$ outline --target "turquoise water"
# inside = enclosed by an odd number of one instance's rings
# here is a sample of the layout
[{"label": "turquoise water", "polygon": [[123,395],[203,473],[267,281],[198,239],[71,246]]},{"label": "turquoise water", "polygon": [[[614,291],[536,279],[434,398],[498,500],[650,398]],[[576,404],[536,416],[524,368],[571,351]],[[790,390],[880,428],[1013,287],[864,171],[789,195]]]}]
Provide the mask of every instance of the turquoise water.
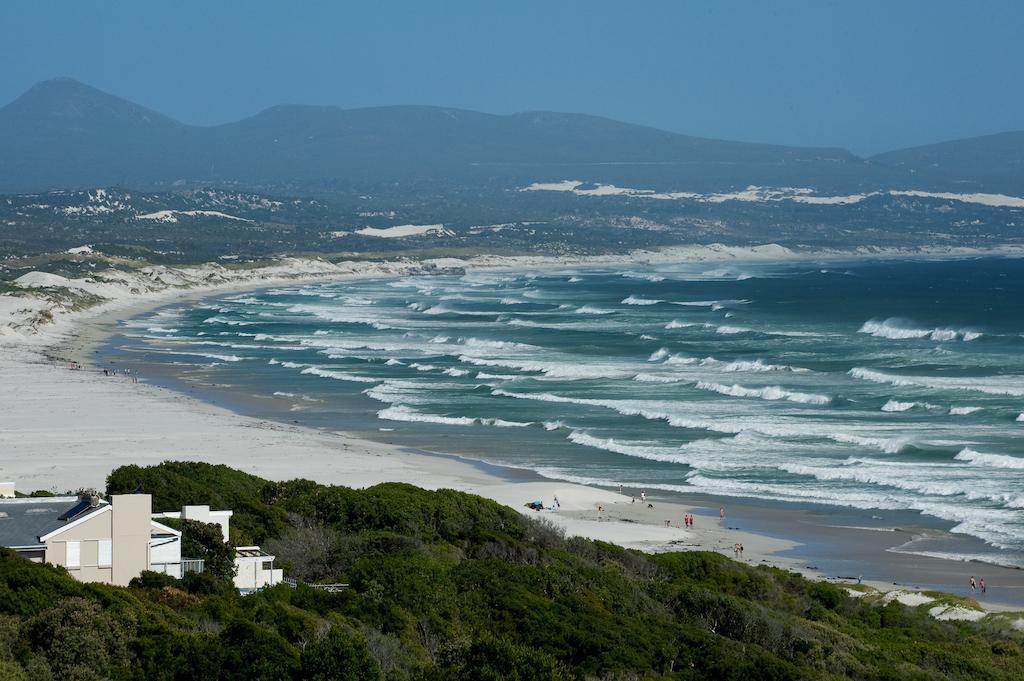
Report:
[{"label": "turquoise water", "polygon": [[185,378],[226,384],[277,403],[315,425],[430,443],[437,449],[475,453],[490,461],[535,470],[547,476],[583,482],[868,509],[910,509],[951,523],[954,532],[983,539],[1001,562],[1019,565],[1024,532],[1024,260],[988,258],[974,260],[727,264],[495,273],[296,285],[208,300],[197,306],[165,309],[128,323],[122,349],[145,361],[172,364]]}]

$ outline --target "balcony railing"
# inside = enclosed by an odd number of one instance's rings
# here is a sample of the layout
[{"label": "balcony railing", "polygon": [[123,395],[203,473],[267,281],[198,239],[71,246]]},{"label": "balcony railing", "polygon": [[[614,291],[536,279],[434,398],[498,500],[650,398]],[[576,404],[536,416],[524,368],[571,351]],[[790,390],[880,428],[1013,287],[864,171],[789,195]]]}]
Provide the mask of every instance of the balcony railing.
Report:
[{"label": "balcony railing", "polygon": [[186,574],[193,572],[200,573],[204,571],[205,561],[201,559],[183,559],[179,562],[152,563],[150,567],[152,571],[169,575],[177,578],[181,578]]},{"label": "balcony railing", "polygon": [[200,573],[204,571],[204,565],[205,561],[202,559],[183,559],[181,562],[181,566],[182,576],[193,572]]}]

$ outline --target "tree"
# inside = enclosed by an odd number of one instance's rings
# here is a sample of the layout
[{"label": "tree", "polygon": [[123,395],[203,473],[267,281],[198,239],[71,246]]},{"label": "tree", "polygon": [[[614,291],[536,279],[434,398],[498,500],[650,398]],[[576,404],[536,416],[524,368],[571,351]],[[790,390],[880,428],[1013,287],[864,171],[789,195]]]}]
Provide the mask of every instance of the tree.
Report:
[{"label": "tree", "polygon": [[218,524],[187,520],[167,519],[164,523],[182,531],[181,550],[183,559],[204,559],[204,572],[229,581],[233,580],[236,572],[234,547],[229,543],[224,541],[221,528]]},{"label": "tree", "polygon": [[228,681],[277,681],[294,677],[299,668],[299,658],[297,650],[272,629],[266,626],[238,619],[230,625],[219,636],[224,652],[224,664],[218,678]]},{"label": "tree", "polygon": [[42,653],[55,678],[87,681],[114,675],[115,670],[126,670],[129,666],[129,640],[134,632],[132,618],[126,613],[121,613],[116,619],[102,610],[98,603],[82,598],[75,597],[63,600],[30,620],[26,628],[27,638],[32,648]]},{"label": "tree", "polygon": [[383,677],[375,661],[369,653],[366,642],[362,635],[345,625],[333,624],[322,638],[309,644],[302,653],[302,671],[301,678],[313,681],[378,681]]}]

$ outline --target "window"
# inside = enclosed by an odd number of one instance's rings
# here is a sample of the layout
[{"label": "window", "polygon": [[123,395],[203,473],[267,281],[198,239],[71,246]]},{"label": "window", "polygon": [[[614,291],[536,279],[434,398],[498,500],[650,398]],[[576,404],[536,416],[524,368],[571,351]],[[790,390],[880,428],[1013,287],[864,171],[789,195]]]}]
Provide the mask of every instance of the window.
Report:
[{"label": "window", "polygon": [[112,540],[108,539],[102,539],[98,541],[98,566],[103,567],[107,567],[111,566],[112,560]]},{"label": "window", "polygon": [[65,566],[71,568],[76,568],[80,567],[81,561],[80,557],[81,551],[81,543],[78,541],[69,541],[65,543],[66,549],[66,555]]}]

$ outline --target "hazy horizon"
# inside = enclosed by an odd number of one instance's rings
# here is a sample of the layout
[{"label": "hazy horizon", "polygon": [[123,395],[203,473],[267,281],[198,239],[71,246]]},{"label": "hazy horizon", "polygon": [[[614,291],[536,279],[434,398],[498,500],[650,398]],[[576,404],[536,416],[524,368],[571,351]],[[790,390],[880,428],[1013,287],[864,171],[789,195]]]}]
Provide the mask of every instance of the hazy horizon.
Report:
[{"label": "hazy horizon", "polygon": [[70,3],[40,6],[14,2],[0,8],[0,55],[8,66],[0,75],[0,102],[7,104],[39,81],[66,76],[191,124],[212,125],[240,119],[277,104],[322,104],[346,108],[409,104],[453,107],[499,114],[543,110],[591,114],[700,137],[792,145],[844,147],[861,156],[939,141],[1024,129],[1024,92],[1012,86],[1024,51],[1015,36],[1024,8],[1009,2],[989,3],[984,15],[955,2],[908,2],[894,8],[875,1],[848,7],[834,3],[789,3],[783,10],[739,2],[702,6],[651,2],[644,12],[624,13],[610,3],[591,3],[583,10],[529,2],[495,9],[457,1],[438,8],[400,1],[370,8],[311,3],[294,12],[265,2],[248,3],[244,9],[179,2],[173,9],[120,3],[88,8]]}]

